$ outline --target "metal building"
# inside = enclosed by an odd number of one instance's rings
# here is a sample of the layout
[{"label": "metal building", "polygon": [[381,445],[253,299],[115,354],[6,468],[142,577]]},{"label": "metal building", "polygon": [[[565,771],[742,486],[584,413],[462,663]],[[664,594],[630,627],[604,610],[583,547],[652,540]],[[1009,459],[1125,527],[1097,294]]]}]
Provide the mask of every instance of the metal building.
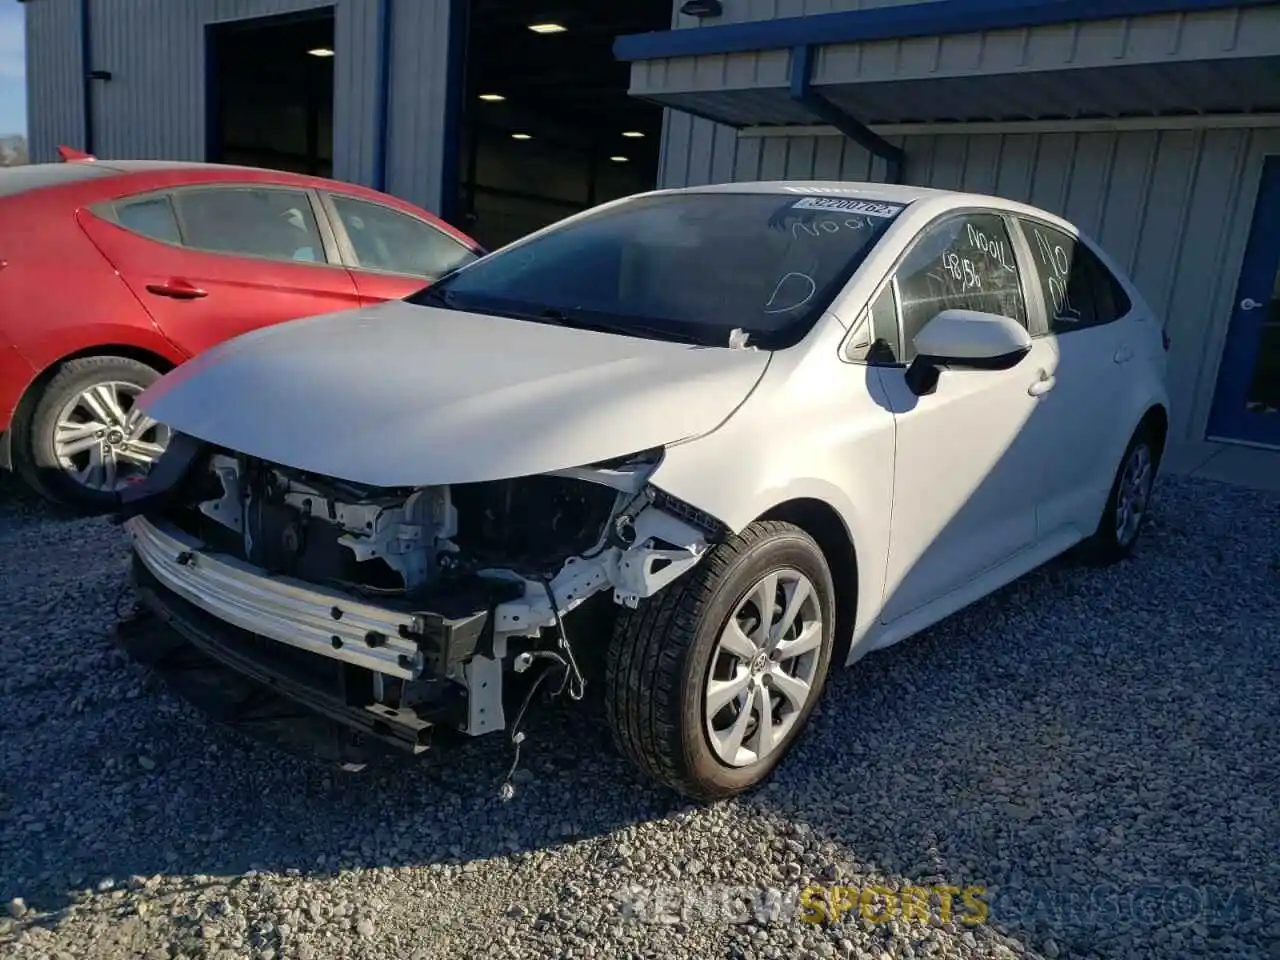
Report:
[{"label": "metal building", "polygon": [[[590,186],[542,202],[509,185],[494,193],[526,208],[508,215],[511,233],[630,189],[748,179],[822,178],[889,180],[1001,194],[1064,214],[1098,237],[1168,321],[1175,437],[1224,439],[1280,447],[1280,4],[1272,0],[677,0],[662,0],[661,22],[608,18],[641,0],[562,0],[538,6],[541,17],[584,15],[596,23],[595,39],[629,67],[632,104],[656,104],[653,163],[603,185],[593,159]],[[48,160],[57,144],[89,145],[102,156],[218,158],[209,108],[215,31],[240,20],[321,8],[333,13],[332,171],[332,175],[387,189],[460,220],[475,207],[475,147],[468,149],[464,118],[482,89],[464,79],[466,54],[483,56],[484,43],[467,23],[483,0],[157,0],[27,0],[32,157]],[[530,167],[517,158],[505,166],[514,185]],[[534,179],[551,182],[556,172],[545,162]],[[594,74],[578,86],[601,86]]]}]

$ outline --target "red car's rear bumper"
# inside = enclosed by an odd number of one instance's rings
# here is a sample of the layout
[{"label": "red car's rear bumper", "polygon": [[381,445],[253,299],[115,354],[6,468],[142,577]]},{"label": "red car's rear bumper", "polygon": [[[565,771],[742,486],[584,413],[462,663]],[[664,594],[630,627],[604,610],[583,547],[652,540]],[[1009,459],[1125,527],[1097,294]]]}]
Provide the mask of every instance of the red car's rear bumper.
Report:
[{"label": "red car's rear bumper", "polygon": [[11,461],[9,435],[13,413],[23,393],[35,375],[35,371],[11,344],[0,337],[0,468],[11,468]]}]

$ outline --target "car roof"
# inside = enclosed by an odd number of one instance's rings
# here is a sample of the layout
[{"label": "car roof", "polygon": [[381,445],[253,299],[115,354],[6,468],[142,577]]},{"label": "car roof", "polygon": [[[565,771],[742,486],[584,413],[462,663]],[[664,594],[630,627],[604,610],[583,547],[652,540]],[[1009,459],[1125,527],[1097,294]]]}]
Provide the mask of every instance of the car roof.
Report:
[{"label": "car roof", "polygon": [[992,195],[941,189],[920,186],[853,181],[811,180],[779,180],[716,184],[672,189],[658,192],[683,193],[744,193],[786,196],[824,196],[841,197],[907,205],[926,204],[937,214],[949,208],[971,206],[986,207],[1010,213],[1035,216],[1052,223],[1076,229],[1074,225],[1051,212],[1006,198]]},{"label": "car roof", "polygon": [[303,174],[294,174],[287,171],[274,170],[244,165],[212,163],[192,161],[158,160],[96,160],[92,161],[76,161],[76,163],[101,167],[122,174],[188,170],[227,171],[252,171],[260,173],[282,174],[288,176],[307,176]]},{"label": "car roof", "polygon": [[33,190],[64,185],[112,175],[112,171],[87,163],[79,164],[48,163],[44,164],[29,164],[11,167],[0,167],[0,197],[14,195]]},{"label": "car roof", "polygon": [[302,185],[337,184],[332,179],[288,171],[243,165],[173,160],[103,160],[95,158],[32,164],[9,168],[0,168],[0,197],[46,188],[62,187],[90,181],[117,178],[145,178],[149,174],[165,178],[166,182],[172,182],[172,176],[186,172],[195,176],[200,183],[242,177],[255,181],[272,181]]},{"label": "car roof", "polygon": [[681,188],[671,192],[708,193],[756,193],[786,195],[823,195],[853,197],[886,202],[908,204],[926,198],[946,195],[948,191],[916,186],[852,181],[812,180],[785,180],[781,181],[760,181],[716,184]]}]

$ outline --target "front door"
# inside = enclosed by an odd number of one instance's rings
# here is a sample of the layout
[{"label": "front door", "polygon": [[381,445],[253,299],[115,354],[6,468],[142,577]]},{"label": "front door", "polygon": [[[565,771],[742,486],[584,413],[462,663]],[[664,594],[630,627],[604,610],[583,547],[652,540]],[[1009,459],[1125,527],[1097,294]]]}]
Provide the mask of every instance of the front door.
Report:
[{"label": "front door", "polygon": [[1270,157],[1266,161],[1237,291],[1232,318],[1220,370],[1210,422],[1210,438],[1237,441],[1280,448],[1280,157]]},{"label": "front door", "polygon": [[902,366],[878,368],[897,426],[891,532],[882,620],[889,623],[941,598],[1035,543],[1044,454],[1055,438],[1042,422],[1041,399],[1055,352],[1048,338],[1037,338],[1029,355],[1010,370],[945,369],[932,393],[918,398],[905,384],[905,367],[915,356],[914,338],[935,315],[948,308],[977,310],[1007,316],[1027,326],[1028,315],[1019,268],[1004,218],[995,213],[976,211],[947,218],[925,229],[898,267],[890,285],[900,318]]}]

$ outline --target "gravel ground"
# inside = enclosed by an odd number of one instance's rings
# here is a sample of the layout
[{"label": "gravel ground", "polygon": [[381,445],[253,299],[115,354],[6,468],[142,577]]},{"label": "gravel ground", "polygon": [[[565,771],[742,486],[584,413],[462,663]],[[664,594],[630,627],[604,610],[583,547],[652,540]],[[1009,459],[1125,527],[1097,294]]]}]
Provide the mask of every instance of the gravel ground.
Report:
[{"label": "gravel ground", "polygon": [[[0,501],[0,956],[30,958],[123,958],[730,957],[1280,957],[1280,761],[1280,499],[1206,482],[1167,479],[1138,558],[1106,573],[1055,563],[918,638],[873,656],[834,679],[808,733],[769,786],[747,798],[699,810],[635,778],[582,708],[546,711],[532,724],[516,798],[501,804],[495,791],[508,759],[502,738],[484,738],[433,762],[373,773],[341,774],[285,757],[209,725],[116,652],[110,632],[125,565],[121,532],[102,521],[62,521],[5,486]],[[757,909],[731,909],[734,895],[795,890],[810,881],[864,888],[869,884],[986,886],[987,922],[965,925],[959,903],[948,921],[872,923],[851,912],[838,924],[818,925]]]}]

